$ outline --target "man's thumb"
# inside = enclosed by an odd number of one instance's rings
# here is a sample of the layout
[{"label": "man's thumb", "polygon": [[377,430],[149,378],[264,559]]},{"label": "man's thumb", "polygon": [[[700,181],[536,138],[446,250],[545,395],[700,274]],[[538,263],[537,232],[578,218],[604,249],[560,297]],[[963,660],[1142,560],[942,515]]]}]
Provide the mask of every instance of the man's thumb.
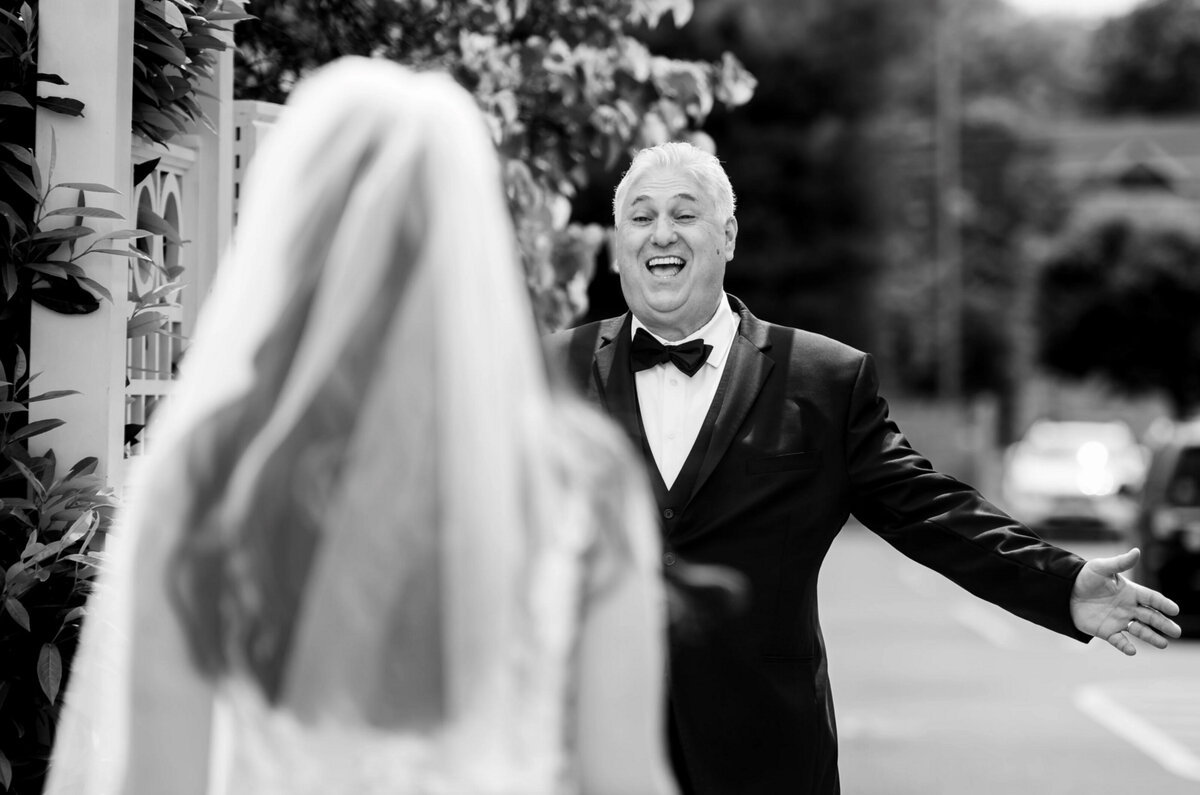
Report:
[{"label": "man's thumb", "polygon": [[1097,572],[1105,576],[1113,576],[1132,569],[1136,564],[1140,556],[1140,550],[1135,547],[1122,554],[1106,558],[1099,558],[1095,560]]}]

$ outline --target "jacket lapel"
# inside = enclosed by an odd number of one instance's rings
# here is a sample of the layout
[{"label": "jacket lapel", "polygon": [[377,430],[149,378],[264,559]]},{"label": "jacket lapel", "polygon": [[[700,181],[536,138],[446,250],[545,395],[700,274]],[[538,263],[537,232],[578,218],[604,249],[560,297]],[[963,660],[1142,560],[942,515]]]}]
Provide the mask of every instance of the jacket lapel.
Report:
[{"label": "jacket lapel", "polygon": [[716,399],[721,401],[711,440],[706,451],[689,499],[694,497],[722,459],[758,396],[775,362],[765,353],[770,347],[766,325],[753,316],[739,299],[730,296],[731,304],[740,317],[738,332],[734,338]]},{"label": "jacket lapel", "polygon": [[638,450],[642,450],[643,436],[638,416],[638,408],[635,385],[630,363],[631,332],[632,315],[628,313],[622,316],[604,321],[601,326],[598,343],[593,362],[593,375],[598,401],[610,416],[622,426]]}]

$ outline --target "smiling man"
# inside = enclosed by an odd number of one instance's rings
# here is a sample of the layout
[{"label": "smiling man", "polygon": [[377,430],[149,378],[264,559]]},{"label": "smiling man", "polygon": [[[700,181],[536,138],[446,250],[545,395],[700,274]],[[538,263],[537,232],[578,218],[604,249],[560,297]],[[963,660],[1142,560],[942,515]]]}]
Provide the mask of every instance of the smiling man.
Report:
[{"label": "smiling man", "polygon": [[629,313],[550,336],[547,347],[587,397],[616,419],[643,453],[660,512],[665,568],[669,573],[687,562],[731,569],[746,585],[746,608],[719,621],[701,621],[704,633],[678,633],[672,638],[668,714],[672,761],[682,792],[715,795],[774,793],[834,795],[839,792],[834,711],[817,606],[817,576],[828,548],[851,514],[907,556],[938,571],[972,593],[1042,626],[1082,641],[1099,636],[1129,656],[1136,652],[1131,637],[1162,649],[1180,630],[1168,617],[1179,611],[1172,601],[1121,576],[1136,563],[1138,552],[1088,561],[1045,542],[982,498],[975,489],[939,473],[911,447],[888,415],[870,356],[824,336],[763,322],[723,289],[724,271],[734,255],[737,232],[733,189],[717,158],[686,143],[668,143],[638,153],[615,193],[616,260]]}]

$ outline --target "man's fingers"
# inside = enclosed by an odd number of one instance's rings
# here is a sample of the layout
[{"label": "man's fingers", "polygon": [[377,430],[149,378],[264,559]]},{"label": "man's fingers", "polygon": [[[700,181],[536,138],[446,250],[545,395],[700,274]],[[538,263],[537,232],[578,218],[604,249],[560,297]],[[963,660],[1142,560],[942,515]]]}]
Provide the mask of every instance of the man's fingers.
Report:
[{"label": "man's fingers", "polygon": [[1135,656],[1136,650],[1134,644],[1126,632],[1120,631],[1115,633],[1108,638],[1108,642],[1115,648],[1128,656]]},{"label": "man's fingers", "polygon": [[1174,616],[1179,614],[1179,606],[1172,600],[1158,592],[1143,586],[1137,586],[1137,596],[1139,603],[1155,610],[1167,616]]},{"label": "man's fingers", "polygon": [[1168,640],[1158,631],[1156,631],[1156,627],[1148,622],[1141,619],[1135,619],[1132,623],[1127,626],[1126,633],[1131,635],[1156,648],[1163,649],[1168,646]]},{"label": "man's fingers", "polygon": [[1181,628],[1173,621],[1158,611],[1149,607],[1141,606],[1135,610],[1134,620],[1154,631],[1168,637],[1177,638],[1181,636]]}]

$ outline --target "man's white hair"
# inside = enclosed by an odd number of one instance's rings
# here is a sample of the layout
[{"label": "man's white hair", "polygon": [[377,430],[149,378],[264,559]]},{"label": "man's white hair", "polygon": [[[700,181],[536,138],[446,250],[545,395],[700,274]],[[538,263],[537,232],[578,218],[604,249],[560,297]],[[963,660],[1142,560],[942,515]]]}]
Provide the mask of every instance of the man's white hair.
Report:
[{"label": "man's white hair", "polygon": [[642,174],[648,170],[659,167],[680,168],[695,177],[714,202],[718,218],[722,223],[735,216],[736,198],[729,179],[721,163],[715,155],[688,142],[668,142],[638,151],[616,189],[613,202],[613,212],[614,222],[619,224],[619,212],[631,184]]}]

